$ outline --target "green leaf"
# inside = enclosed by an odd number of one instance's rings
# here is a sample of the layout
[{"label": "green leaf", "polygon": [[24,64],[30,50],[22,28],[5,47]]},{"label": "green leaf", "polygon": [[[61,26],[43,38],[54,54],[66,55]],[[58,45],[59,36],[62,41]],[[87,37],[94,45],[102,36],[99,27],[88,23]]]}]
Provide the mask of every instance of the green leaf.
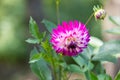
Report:
[{"label": "green leaf", "polygon": [[82,58],[79,54],[78,56],[72,57],[75,62],[81,67],[85,66],[85,64],[86,66],[88,62],[84,60],[86,59]]},{"label": "green leaf", "polygon": [[90,72],[90,80],[98,80],[97,76],[92,72]]},{"label": "green leaf", "polygon": [[49,53],[51,53],[52,47],[50,44],[49,40],[45,40],[45,41],[41,43],[41,46]]},{"label": "green leaf", "polygon": [[105,70],[101,62],[99,61],[92,61],[92,62],[95,66],[92,70],[96,75],[105,73]]},{"label": "green leaf", "polygon": [[113,29],[106,30],[106,32],[114,34],[116,34],[120,35],[120,27],[115,27],[117,28],[111,28]]},{"label": "green leaf", "polygon": [[[48,64],[43,60],[45,59],[41,59],[33,63],[30,63],[30,67],[32,71],[33,72],[38,76],[40,80],[52,80],[52,74],[50,68],[49,69]],[[31,52],[30,58],[31,60],[32,56],[36,54],[37,53],[38,53],[35,47]]]},{"label": "green leaf", "polygon": [[103,44],[103,41],[99,39],[96,37],[91,36],[90,39],[90,40],[89,44],[93,47],[94,47],[93,53],[94,51],[94,53],[99,51],[100,46],[104,45]]},{"label": "green leaf", "polygon": [[25,41],[32,44],[38,44],[39,42],[39,40],[38,39],[34,39],[30,38]]},{"label": "green leaf", "polygon": [[105,80],[105,74],[101,74],[97,76],[98,78],[98,80]]},{"label": "green leaf", "polygon": [[120,80],[120,70],[117,75],[116,75],[114,80]]},{"label": "green leaf", "polygon": [[92,70],[94,68],[94,64],[89,61],[88,64],[88,70]]},{"label": "green leaf", "polygon": [[94,61],[107,61],[115,63],[117,62],[117,58],[114,56],[109,54],[105,54],[109,52],[102,52],[96,55],[91,59]]},{"label": "green leaf", "polygon": [[[104,52],[108,51],[109,52],[105,54],[113,54],[114,56],[115,53],[119,53],[120,51],[120,40],[112,40],[114,41],[110,41],[106,42],[101,46],[99,51],[102,52],[106,51]],[[111,53],[111,51],[112,51],[112,52]]]},{"label": "green leaf", "polygon": [[72,64],[70,65],[68,65],[68,69],[67,67],[68,71],[76,73],[83,73],[81,68],[80,67],[80,66]]},{"label": "green leaf", "polygon": [[112,78],[108,75],[106,75],[105,80],[112,80]]},{"label": "green leaf", "polygon": [[93,52],[95,48],[93,46],[89,45],[88,45],[86,49],[84,49],[84,51],[80,54],[79,54],[83,59],[87,60],[87,61],[91,59],[92,55],[94,55],[94,52]]},{"label": "green leaf", "polygon": [[43,53],[36,53],[38,54],[34,54],[31,58],[29,62],[30,63],[34,63],[42,58],[44,58],[45,54]]},{"label": "green leaf", "polygon": [[118,26],[120,26],[120,17],[116,16],[109,16],[109,20]]},{"label": "green leaf", "polygon": [[109,75],[105,74],[101,74],[99,75],[98,76],[98,80],[112,80],[112,79]]},{"label": "green leaf", "polygon": [[111,41],[104,43],[105,44],[101,46],[99,52],[95,54],[97,55],[93,56],[92,60],[99,61],[105,61],[116,62],[117,60],[115,56],[116,55],[119,53],[120,53],[120,40],[113,40],[115,41]]},{"label": "green leaf", "polygon": [[31,60],[33,55],[38,54],[39,53],[35,47],[33,47],[35,48],[31,51],[29,60]]},{"label": "green leaf", "polygon": [[90,40],[89,44],[96,48],[98,48],[103,45],[103,41],[99,39],[96,37],[91,36],[90,39]]},{"label": "green leaf", "polygon": [[97,76],[92,72],[88,71],[87,71],[83,74],[85,74],[86,80],[98,80]]},{"label": "green leaf", "polygon": [[32,36],[38,39],[40,38],[40,36],[39,29],[37,23],[32,19],[34,18],[30,17],[29,26],[29,30]]},{"label": "green leaf", "polygon": [[53,23],[49,21],[44,19],[44,20],[41,22],[45,24],[45,26],[50,33],[51,33],[53,28],[56,28],[56,25]]},{"label": "green leaf", "polygon": [[94,63],[93,65],[90,61],[93,54],[93,47],[89,45],[82,53],[77,56],[72,57],[75,62],[81,67],[83,72],[85,72],[85,71],[93,69],[94,65]]},{"label": "green leaf", "polygon": [[81,69],[82,67],[82,72],[86,72],[87,70],[91,70],[92,69],[94,65],[91,63],[90,64],[88,59],[84,59],[84,58],[85,57],[81,56],[81,53],[80,55],[73,57],[72,57],[75,62],[80,66]]}]

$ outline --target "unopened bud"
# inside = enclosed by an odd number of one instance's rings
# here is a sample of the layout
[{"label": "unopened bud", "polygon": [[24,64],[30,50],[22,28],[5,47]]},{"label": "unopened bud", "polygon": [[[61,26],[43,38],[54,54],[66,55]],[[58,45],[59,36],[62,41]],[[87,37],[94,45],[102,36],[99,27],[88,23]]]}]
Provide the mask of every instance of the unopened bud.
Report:
[{"label": "unopened bud", "polygon": [[104,20],[104,19],[106,16],[106,11],[98,6],[96,7],[95,5],[93,9],[94,11],[94,16],[96,20]]}]

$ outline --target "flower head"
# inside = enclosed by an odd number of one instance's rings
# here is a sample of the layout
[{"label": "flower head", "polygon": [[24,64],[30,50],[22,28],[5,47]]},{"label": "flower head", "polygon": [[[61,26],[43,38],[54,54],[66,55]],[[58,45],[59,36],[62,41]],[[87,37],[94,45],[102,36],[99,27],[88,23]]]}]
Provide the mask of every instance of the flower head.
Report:
[{"label": "flower head", "polygon": [[99,20],[103,20],[106,16],[106,11],[98,6],[96,7],[95,5],[93,9],[94,11],[94,15],[96,20],[99,19]]},{"label": "flower head", "polygon": [[75,56],[82,52],[84,48],[86,48],[90,39],[90,36],[87,29],[86,30],[86,26],[82,23],[77,21],[69,21],[68,23],[66,22],[62,22],[62,25],[58,25],[56,29],[53,29],[51,36],[51,42],[53,46],[53,47],[57,53],[62,53],[63,55],[70,56]]}]

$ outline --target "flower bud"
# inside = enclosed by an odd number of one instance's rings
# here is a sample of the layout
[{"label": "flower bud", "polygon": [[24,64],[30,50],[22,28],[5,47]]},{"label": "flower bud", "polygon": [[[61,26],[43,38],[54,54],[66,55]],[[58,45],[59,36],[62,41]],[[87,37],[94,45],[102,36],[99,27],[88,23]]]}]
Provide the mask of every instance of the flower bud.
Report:
[{"label": "flower bud", "polygon": [[96,20],[104,20],[104,19],[106,16],[106,11],[98,6],[96,8],[95,5],[93,9],[94,11],[94,16]]}]

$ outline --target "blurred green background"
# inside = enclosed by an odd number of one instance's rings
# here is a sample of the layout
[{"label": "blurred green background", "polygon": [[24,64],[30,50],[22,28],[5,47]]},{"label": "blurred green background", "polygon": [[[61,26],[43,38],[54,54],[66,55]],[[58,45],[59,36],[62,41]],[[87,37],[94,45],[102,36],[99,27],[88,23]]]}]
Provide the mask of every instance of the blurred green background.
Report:
[{"label": "blurred green background", "polygon": [[[30,50],[32,49],[32,45],[29,44],[24,41],[30,36],[29,31],[29,17],[32,16],[34,20],[38,23],[40,31],[42,31],[46,30],[41,22],[44,18],[53,22],[57,25],[56,8],[55,0],[0,0],[0,80],[38,80],[32,75],[30,70],[29,67],[29,63],[28,65]],[[93,11],[92,9],[94,5],[96,5],[101,4],[100,0],[61,0],[59,8],[60,8],[60,21],[76,20],[80,20],[81,22],[85,23]],[[100,26],[101,26],[99,22],[95,22],[94,18],[92,18],[87,27],[89,28],[90,34],[99,38],[101,38],[101,30]]]}]

